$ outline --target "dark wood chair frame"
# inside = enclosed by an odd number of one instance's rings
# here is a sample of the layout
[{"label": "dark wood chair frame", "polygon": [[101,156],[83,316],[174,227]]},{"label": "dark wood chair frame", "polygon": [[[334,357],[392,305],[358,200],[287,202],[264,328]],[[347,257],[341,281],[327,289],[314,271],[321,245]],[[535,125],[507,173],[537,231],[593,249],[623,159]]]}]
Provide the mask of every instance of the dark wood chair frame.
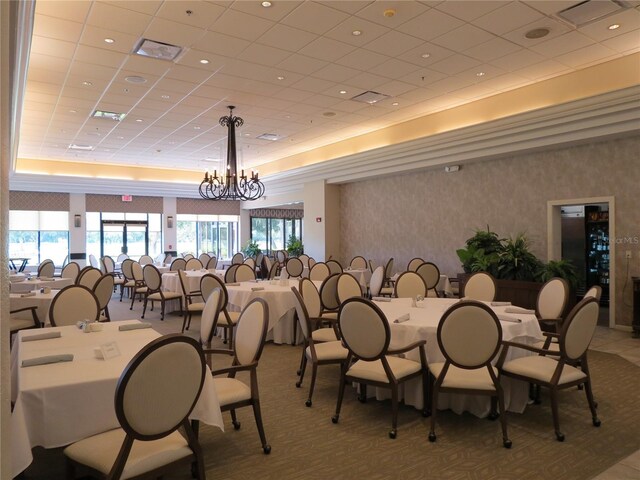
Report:
[{"label": "dark wood chair frame", "polygon": [[100,307],[99,302],[94,292],[90,289],[85,286],[81,285],[68,285],[60,290],[53,298],[49,308],[49,320],[52,327],[56,327],[55,319],[53,313],[55,305],[59,300],[59,299],[64,297],[64,292],[70,289],[75,288],[80,288],[85,290],[89,292],[93,297],[96,303],[96,307],[97,313],[94,319],[89,318],[88,320],[93,321],[98,321],[100,314]]},{"label": "dark wood chair frame", "polygon": [[[165,292],[162,289],[162,276],[156,266],[152,264],[148,264],[143,267],[143,275],[144,277],[144,272],[147,268],[155,270],[159,280],[156,288],[152,288],[149,284],[145,282],[147,287],[144,298],[144,304],[141,318],[145,318],[144,317],[149,299],[151,301],[151,306],[150,310],[153,311],[154,307],[154,303],[159,300],[150,299],[149,296],[156,293],[160,293],[161,315],[161,321],[164,320],[166,301],[175,300],[175,298],[166,299],[164,295]],[[183,311],[182,304],[182,298],[178,296],[180,316],[182,316]]]},{"label": "dark wood chair frame", "polygon": [[129,296],[131,296],[132,289],[133,288],[129,286],[125,287],[126,283],[131,282],[129,281],[134,281],[133,277],[133,273],[129,278],[125,272],[125,267],[124,269],[125,262],[129,262],[134,263],[132,262],[134,261],[129,258],[125,258],[121,263],[121,271],[124,278],[124,282],[121,287],[120,298],[120,302],[122,302],[123,295],[125,288],[128,290]]},{"label": "dark wood chair frame", "polygon": [[25,307],[10,311],[10,315],[13,314],[22,312],[27,311],[31,311],[32,317],[34,323],[33,326],[25,327],[13,330],[10,330],[10,347],[13,340],[13,334],[21,330],[24,330],[36,328],[42,328],[43,326],[42,322],[40,321],[36,311],[38,307],[36,306],[28,306],[30,307]]},{"label": "dark wood chair frame", "polygon": [[398,276],[398,277],[394,283],[394,291],[393,296],[397,298],[398,297],[397,292],[397,288],[401,278],[406,275],[409,274],[409,275],[413,274],[418,275],[418,277],[422,280],[424,287],[425,294],[424,296],[426,297],[428,293],[428,288],[426,283],[423,277],[420,276],[420,275],[413,271],[406,271],[402,273]]},{"label": "dark wood chair frame", "polygon": [[[184,310],[183,308],[182,299],[180,299],[180,304],[181,316],[184,316],[182,328],[182,332],[189,329],[193,312],[189,312],[188,306],[192,304],[194,298],[202,297],[202,293],[200,289],[195,291],[188,291],[180,271],[178,271],[178,277],[183,295],[185,300],[184,303]],[[186,275],[186,271],[182,271],[185,275]]]},{"label": "dark wood chair frame", "polygon": [[411,266],[414,261],[421,261],[418,264],[419,267],[422,263],[425,263],[425,260],[420,257],[414,257],[408,262],[406,271],[417,271],[417,267],[416,266],[416,270],[411,270],[410,266]]},{"label": "dark wood chair frame", "polygon": [[339,268],[339,272],[335,272],[338,273],[343,273],[344,270],[341,264],[336,260],[330,259],[325,262],[325,263],[329,269],[331,275],[335,274],[332,269],[331,266],[333,264],[337,265]]},{"label": "dark wood chair frame", "polygon": [[200,281],[202,285],[202,279],[206,277],[213,277],[218,284],[215,288],[221,288],[221,297],[219,310],[224,315],[227,320],[227,324],[222,324],[218,323],[216,327],[224,329],[223,343],[233,346],[233,330],[236,326],[232,322],[227,308],[228,304],[228,291],[223,281],[221,281],[219,277],[211,274],[205,274]]},{"label": "dark wood chair frame", "polygon": [[393,267],[394,263],[394,259],[392,256],[386,263],[384,269],[384,273],[383,288],[386,287],[393,288],[394,281],[391,278],[391,270]]},{"label": "dark wood chair frame", "polygon": [[[95,293],[97,289],[97,287],[109,277],[114,278],[114,275],[110,273],[104,273],[106,274],[102,275],[95,284],[92,291]],[[107,301],[107,304],[101,310],[102,313],[103,311],[106,319],[106,323],[111,321],[108,307],[109,301]],[[114,282],[114,286],[115,288],[115,284]],[[97,293],[96,296],[97,298]]]},{"label": "dark wood chair frame", "polygon": [[[323,311],[330,312],[334,312],[338,311],[340,304],[337,294],[337,282],[340,274],[336,274],[338,273],[329,275],[322,284],[319,292],[321,300],[322,306]],[[328,289],[333,289],[333,296],[329,290]]]},{"label": "dark wood chair frame", "polygon": [[225,277],[224,279],[225,283],[231,283],[235,282],[235,273],[238,268],[240,264],[233,264],[229,266],[229,267],[225,272]]},{"label": "dark wood chair frame", "polygon": [[436,285],[431,286],[428,284],[426,279],[421,275],[427,289],[427,296],[429,291],[429,290],[433,290],[435,292],[436,296],[436,297],[440,297],[440,293],[437,290],[437,286],[439,282],[440,278],[440,271],[438,267],[434,263],[430,262],[424,262],[418,266],[416,270],[416,273],[420,274],[418,273],[420,269],[423,265],[431,265],[436,269],[437,275],[437,280],[435,284]]}]

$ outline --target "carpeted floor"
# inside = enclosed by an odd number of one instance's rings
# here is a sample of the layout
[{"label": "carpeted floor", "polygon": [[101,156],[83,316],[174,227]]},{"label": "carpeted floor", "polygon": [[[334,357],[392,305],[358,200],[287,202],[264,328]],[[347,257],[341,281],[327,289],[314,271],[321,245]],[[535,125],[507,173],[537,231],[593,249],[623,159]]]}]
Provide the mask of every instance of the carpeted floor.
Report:
[{"label": "carpeted floor", "polygon": [[[394,478],[411,479],[571,479],[582,480],[592,478],[640,448],[640,411],[637,404],[640,393],[640,368],[615,355],[593,351],[589,353],[595,394],[602,423],[600,428],[593,428],[584,392],[573,388],[560,395],[561,428],[567,437],[563,444],[555,440],[548,398],[543,391],[543,404],[529,406],[524,414],[508,413],[509,433],[514,445],[511,450],[503,449],[499,423],[446,411],[438,412],[437,443],[428,443],[429,420],[412,407],[400,407],[398,439],[390,440],[387,435],[390,425],[390,402],[370,400],[365,404],[358,402],[352,389],[347,389],[339,425],[331,422],[337,395],[338,367],[320,366],[313,406],[307,409],[304,404],[307,395],[308,377],[300,390],[295,387],[296,371],[300,356],[300,346],[266,344],[258,371],[264,423],[268,440],[272,447],[271,455],[263,455],[251,408],[237,410],[242,429],[235,431],[225,413],[225,433],[203,424],[200,433],[208,479],[245,479],[255,475],[263,479],[348,479],[362,477],[369,480]],[[24,474],[25,479],[63,479],[64,465],[60,450],[36,450],[36,461]],[[162,323],[156,311],[146,317],[162,333],[179,331],[181,318],[172,314]],[[136,303],[135,316],[118,301],[111,309],[113,319],[137,318],[142,310]],[[190,334],[196,334],[199,322],[195,318]],[[189,479],[187,472],[170,478]]]}]

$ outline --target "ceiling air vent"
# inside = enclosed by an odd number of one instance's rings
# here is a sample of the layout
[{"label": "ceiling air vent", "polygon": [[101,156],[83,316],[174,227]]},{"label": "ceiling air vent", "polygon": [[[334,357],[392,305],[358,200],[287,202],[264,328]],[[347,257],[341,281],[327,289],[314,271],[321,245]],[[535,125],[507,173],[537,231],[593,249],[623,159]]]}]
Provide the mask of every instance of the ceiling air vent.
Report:
[{"label": "ceiling air vent", "polygon": [[96,110],[95,110],[91,117],[97,118],[108,119],[116,121],[120,121],[124,119],[126,115],[125,113],[119,113],[106,111]]},{"label": "ceiling air vent", "polygon": [[72,150],[88,151],[92,151],[94,148],[93,146],[89,145],[74,144],[70,144],[68,148]]},{"label": "ceiling air vent", "polygon": [[264,133],[260,135],[256,137],[256,138],[264,140],[275,141],[279,140],[281,138],[276,134],[268,133]]},{"label": "ceiling air vent", "polygon": [[616,0],[588,0],[558,12],[556,16],[575,27],[579,27],[622,11],[630,7],[624,1]]},{"label": "ceiling air vent", "polygon": [[134,51],[134,54],[162,60],[172,61],[180,54],[182,47],[146,39],[142,39]]},{"label": "ceiling air vent", "polygon": [[353,97],[350,99],[355,101],[370,104],[374,104],[391,96],[383,94],[376,92],[371,91],[367,91],[363,93]]}]

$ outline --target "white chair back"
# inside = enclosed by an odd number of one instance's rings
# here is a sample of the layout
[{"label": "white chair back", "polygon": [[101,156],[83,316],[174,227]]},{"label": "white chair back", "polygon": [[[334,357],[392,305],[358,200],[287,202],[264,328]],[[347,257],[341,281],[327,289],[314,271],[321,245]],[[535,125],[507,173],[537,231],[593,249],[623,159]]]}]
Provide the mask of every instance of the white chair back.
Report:
[{"label": "white chair back", "polygon": [[136,282],[141,282],[145,279],[144,278],[142,267],[139,263],[134,261],[131,265],[132,270],[133,278]]},{"label": "white chair back", "polygon": [[240,252],[236,253],[235,253],[232,258],[232,265],[238,264],[242,264],[244,260],[244,257],[242,253]]},{"label": "white chair back", "polygon": [[302,276],[304,268],[303,262],[298,258],[288,258],[286,265],[286,270],[289,276],[295,278]]},{"label": "white chair back", "polygon": [[269,272],[271,271],[272,263],[273,263],[270,257],[266,256],[263,257],[263,262],[267,272]]},{"label": "white chair back", "polygon": [[602,289],[599,285],[595,285],[588,289],[584,296],[584,298],[596,298],[596,299],[599,303],[601,298],[602,293]]},{"label": "white chair back", "polygon": [[122,253],[120,254],[119,254],[116,260],[118,263],[122,263],[125,260],[129,258],[127,254]]},{"label": "white chair back", "polygon": [[249,257],[244,260],[243,264],[247,265],[252,268],[255,269],[255,261],[253,258]]},{"label": "white chair back", "polygon": [[170,267],[170,271],[176,271],[185,270],[187,262],[182,258],[177,258],[171,263]]},{"label": "white chair back", "polygon": [[329,268],[326,264],[322,262],[318,262],[311,267],[310,271],[309,278],[314,281],[323,281],[331,275]]},{"label": "white chair back", "polygon": [[190,261],[188,260],[195,258],[193,254],[188,253],[183,255],[183,259],[186,261]]},{"label": "white chair back", "polygon": [[339,274],[343,273],[343,268],[339,262],[335,260],[328,260],[326,263],[327,267],[328,267],[331,274]]},{"label": "white chair back", "polygon": [[240,264],[232,264],[226,271],[224,281],[225,279],[225,283],[231,283],[236,281],[235,276],[235,274]]},{"label": "white chair back", "polygon": [[158,269],[152,264],[144,265],[143,272],[143,276],[145,284],[151,292],[155,292],[160,291],[162,282],[162,278],[160,273]]},{"label": "white chair back", "polygon": [[245,306],[241,314],[236,327],[235,341],[234,345],[235,357],[237,364],[242,365],[246,365],[258,361],[262,352],[267,332],[269,315],[267,303],[262,298],[255,298]]},{"label": "white chair back", "polygon": [[285,251],[281,250],[280,250],[276,252],[276,257],[277,261],[281,264],[284,264],[286,260],[287,256]]},{"label": "white chair back", "polygon": [[336,310],[340,305],[337,294],[337,285],[338,279],[340,274],[334,274],[327,277],[321,286],[320,291],[321,300],[323,305],[326,310]]},{"label": "white chair back", "polygon": [[47,259],[40,263],[37,273],[37,277],[51,278],[54,276],[55,270],[55,266],[53,260]]},{"label": "white chair back", "polygon": [[133,260],[127,258],[123,261],[121,265],[121,269],[123,274],[127,280],[132,280],[133,278],[133,274],[132,270]]},{"label": "white chair back", "polygon": [[77,262],[70,262],[62,268],[61,274],[61,278],[65,278],[70,279],[75,283],[75,281],[80,271],[80,268]]},{"label": "white chair back", "polygon": [[303,298],[295,287],[290,287],[294,295],[294,302],[297,315],[302,334],[305,339],[309,339],[311,335],[311,328],[309,319],[309,315]]},{"label": "white chair back", "polygon": [[185,270],[199,270],[203,268],[202,264],[199,259],[194,258],[190,258],[192,259],[187,260],[185,266]]},{"label": "white chair back", "polygon": [[564,323],[559,342],[561,354],[563,354],[570,360],[574,361],[580,359],[586,352],[593,337],[597,324],[599,313],[599,305],[595,298],[591,297],[581,300],[572,310]]},{"label": "white chair back", "polygon": [[370,281],[370,296],[374,297],[379,295],[384,281],[384,276],[385,272],[384,267],[378,266],[372,274]]},{"label": "white chair back", "polygon": [[113,275],[109,274],[104,274],[95,284],[93,291],[98,301],[100,311],[104,310],[108,305],[113,293],[114,283],[114,279]]},{"label": "white chair back", "polygon": [[361,256],[356,256],[351,260],[350,265],[349,265],[351,269],[367,269],[367,262],[365,258]]},{"label": "white chair back", "polygon": [[390,329],[386,318],[379,308],[369,301],[361,298],[351,298],[343,303],[338,314],[338,322],[343,342],[350,351],[359,358],[370,361],[377,359],[384,355],[390,342]]},{"label": "white chair back", "polygon": [[337,292],[338,300],[341,304],[350,298],[358,297],[362,297],[362,291],[360,285],[354,276],[353,276],[348,273],[339,274],[337,282]]},{"label": "white chair back", "polygon": [[236,282],[242,282],[251,281],[256,279],[255,270],[251,265],[246,264],[242,264],[237,266],[234,278]]},{"label": "white chair back", "polygon": [[415,272],[422,277],[426,286],[427,290],[434,290],[438,284],[440,280],[440,272],[437,266],[431,262],[424,262],[418,266]]},{"label": "white chair back", "polygon": [[105,256],[101,259],[105,269],[105,273],[110,273],[110,274],[114,273],[115,269],[115,264],[113,260],[110,256]]},{"label": "white chair back", "polygon": [[211,257],[206,253],[201,253],[198,258],[202,265],[205,266],[207,265]]},{"label": "white chair back", "polygon": [[412,271],[408,271],[401,274],[396,281],[394,295],[399,298],[415,298],[418,296],[425,297],[427,294],[427,288],[423,279],[420,275]]},{"label": "white chair back", "polygon": [[538,315],[540,319],[560,319],[568,300],[569,292],[569,287],[567,282],[563,279],[555,277],[545,283],[540,291],[537,299],[536,308]]},{"label": "white chair back", "polygon": [[309,269],[313,268],[317,262],[316,261],[313,257],[309,257],[307,264]]},{"label": "white chair back", "polygon": [[98,281],[102,276],[102,272],[98,269],[91,267],[87,267],[82,270],[77,278],[77,284],[84,286],[92,291]]},{"label": "white chair back", "polygon": [[407,271],[417,271],[417,269],[421,264],[426,262],[421,258],[418,257],[414,258],[409,262],[407,267]]},{"label": "white chair back", "polygon": [[217,322],[221,304],[221,288],[214,288],[206,298],[205,305],[201,314],[200,335],[200,340],[202,345],[209,346],[211,342],[215,327]]},{"label": "white chair back", "polygon": [[89,256],[89,261],[91,266],[97,269],[100,269],[100,264],[98,260],[95,255],[91,254]]},{"label": "white chair back", "polygon": [[465,299],[490,302],[494,300],[496,295],[496,286],[494,278],[489,274],[485,272],[477,272],[470,276],[464,287],[464,295]]},{"label": "white chair back", "polygon": [[206,265],[206,269],[211,270],[215,270],[217,267],[218,261],[217,257],[213,256],[212,255]]},{"label": "white chair back", "polygon": [[304,268],[305,267],[310,268],[309,263],[309,256],[305,254],[302,254],[298,256],[298,257],[302,263]]},{"label": "white chair back", "polygon": [[140,265],[143,266],[150,264],[153,264],[153,259],[151,256],[147,255],[142,255],[139,260]]},{"label": "white chair back", "polygon": [[300,280],[299,287],[299,291],[301,295],[308,314],[310,318],[319,318],[321,314],[322,306],[320,295],[314,283],[310,279],[304,278]]},{"label": "white chair back", "polygon": [[390,279],[393,275],[394,259],[390,258],[387,263],[385,267],[385,278]]},{"label": "white chair back", "polygon": [[62,288],[59,293],[54,297],[50,305],[49,312],[49,319],[52,326],[63,326],[74,325],[85,320],[94,321],[98,320],[100,310],[99,306],[99,302],[94,293],[87,287],[80,285],[72,285]]}]

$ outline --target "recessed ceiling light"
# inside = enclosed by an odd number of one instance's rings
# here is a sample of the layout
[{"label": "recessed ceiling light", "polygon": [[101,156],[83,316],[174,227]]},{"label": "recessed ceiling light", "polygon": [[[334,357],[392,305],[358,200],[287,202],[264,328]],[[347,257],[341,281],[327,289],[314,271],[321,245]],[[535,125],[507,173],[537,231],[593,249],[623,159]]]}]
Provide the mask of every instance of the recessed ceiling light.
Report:
[{"label": "recessed ceiling light", "polygon": [[200,130],[201,128],[201,127],[197,125],[193,127],[195,130]]},{"label": "recessed ceiling light", "polygon": [[480,77],[485,76],[485,72],[481,71],[479,72],[478,73],[477,71],[476,76]]},{"label": "recessed ceiling light", "polygon": [[88,81],[84,81],[83,80],[82,85],[87,86],[92,86],[92,82]]},{"label": "recessed ceiling light", "polygon": [[431,56],[430,53],[424,53],[420,56],[423,58],[425,58],[425,59],[430,57]]},{"label": "recessed ceiling light", "polygon": [[328,117],[332,117],[336,115],[336,113],[335,112],[327,111],[329,112],[325,112],[324,111],[323,116]]},{"label": "recessed ceiling light", "polygon": [[112,38],[104,38],[104,42],[110,44],[112,44],[116,41]]},{"label": "recessed ceiling light", "polygon": [[120,139],[124,139],[124,137],[122,136],[118,136],[115,138]]},{"label": "recessed ceiling light", "polygon": [[250,136],[250,133],[244,133],[244,136]]},{"label": "recessed ceiling light", "polygon": [[283,118],[289,119],[292,117],[289,115],[285,115],[285,117]]},{"label": "recessed ceiling light", "polygon": [[399,102],[394,102],[393,101],[392,106],[398,106],[399,104]]},{"label": "recessed ceiling light", "polygon": [[358,30],[354,30],[353,32],[352,30],[352,35],[356,36],[360,36],[362,33],[362,31]]},{"label": "recessed ceiling light", "polygon": [[383,16],[389,18],[395,16],[396,12],[396,10],[392,9],[388,9],[383,12]]},{"label": "recessed ceiling light", "polygon": [[264,1],[260,4],[265,8],[268,8],[272,6],[272,2],[268,1]]},{"label": "recessed ceiling light", "polygon": [[161,98],[166,99],[170,99],[170,96],[168,95],[162,95]]},{"label": "recessed ceiling light", "polygon": [[282,80],[286,79],[285,78],[284,76],[278,76],[277,79],[281,81]]},{"label": "recessed ceiling light", "polygon": [[348,92],[345,90],[340,90],[339,93],[341,94],[345,94]]},{"label": "recessed ceiling light", "polygon": [[144,77],[138,76],[127,76],[124,80],[130,83],[139,84],[146,83],[147,81]]},{"label": "recessed ceiling light", "polygon": [[542,38],[546,36],[551,32],[548,28],[536,28],[526,32],[525,37],[529,39],[537,39]]},{"label": "recessed ceiling light", "polygon": [[137,120],[136,118],[136,122],[143,122],[143,119],[138,118]]},{"label": "recessed ceiling light", "polygon": [[90,145],[72,144],[70,144],[68,148],[70,149],[77,150],[91,151],[94,147]]},{"label": "recessed ceiling light", "polygon": [[614,30],[619,28],[621,26],[618,24],[611,24],[613,25],[609,25],[608,28],[610,30]]},{"label": "recessed ceiling light", "polygon": [[208,64],[209,62],[209,60],[205,59],[201,59],[199,62],[202,64]]},{"label": "recessed ceiling light", "polygon": [[69,113],[77,113],[77,111],[73,109],[69,110]]}]

